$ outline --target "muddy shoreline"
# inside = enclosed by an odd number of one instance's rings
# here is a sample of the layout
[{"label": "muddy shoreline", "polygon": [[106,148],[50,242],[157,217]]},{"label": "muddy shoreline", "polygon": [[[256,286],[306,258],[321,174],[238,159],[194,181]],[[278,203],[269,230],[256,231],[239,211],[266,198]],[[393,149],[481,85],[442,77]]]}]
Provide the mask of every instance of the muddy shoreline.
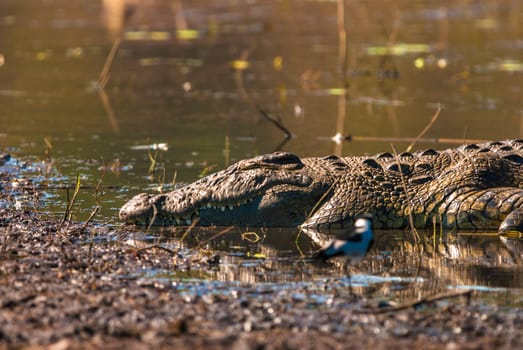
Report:
[{"label": "muddy shoreline", "polygon": [[[322,348],[357,349],[361,348],[392,349],[420,346],[427,349],[523,348],[523,311],[476,302],[473,295],[470,304],[461,298],[455,298],[397,311],[381,313],[368,312],[370,301],[363,298],[354,301],[327,284],[321,288],[297,284],[295,289],[270,289],[258,284],[153,278],[147,272],[154,270],[175,271],[189,268],[183,263],[184,257],[162,249],[140,249],[127,243],[137,233],[125,228],[115,228],[75,222],[62,222],[61,218],[49,218],[29,206],[17,205],[17,197],[39,197],[31,188],[31,180],[16,174],[3,172],[0,176],[0,320],[0,348],[41,348],[58,349],[81,348],[155,348],[312,349]],[[193,255],[190,270],[204,273],[216,268],[206,255],[196,259]]]}]

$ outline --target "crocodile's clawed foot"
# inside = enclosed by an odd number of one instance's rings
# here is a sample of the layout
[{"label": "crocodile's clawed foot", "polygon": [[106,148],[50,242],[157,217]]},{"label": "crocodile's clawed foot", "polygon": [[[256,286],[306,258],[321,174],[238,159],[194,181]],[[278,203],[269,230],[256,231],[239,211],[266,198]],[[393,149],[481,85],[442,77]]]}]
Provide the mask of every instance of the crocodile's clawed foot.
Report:
[{"label": "crocodile's clawed foot", "polygon": [[517,208],[510,212],[507,216],[502,222],[499,228],[499,234],[522,233],[523,231],[523,208]]}]

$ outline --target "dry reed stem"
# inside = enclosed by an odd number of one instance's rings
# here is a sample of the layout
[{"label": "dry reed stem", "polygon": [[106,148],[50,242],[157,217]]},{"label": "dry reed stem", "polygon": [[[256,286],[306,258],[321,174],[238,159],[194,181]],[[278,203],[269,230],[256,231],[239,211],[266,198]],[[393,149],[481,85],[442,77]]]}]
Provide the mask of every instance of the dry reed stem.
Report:
[{"label": "dry reed stem", "polygon": [[398,167],[403,188],[407,199],[407,203],[409,211],[409,222],[415,243],[418,245],[420,241],[420,237],[414,225],[414,221],[412,212],[413,210],[410,196],[408,190],[403,172],[397,150],[393,143],[391,147],[393,151]]}]

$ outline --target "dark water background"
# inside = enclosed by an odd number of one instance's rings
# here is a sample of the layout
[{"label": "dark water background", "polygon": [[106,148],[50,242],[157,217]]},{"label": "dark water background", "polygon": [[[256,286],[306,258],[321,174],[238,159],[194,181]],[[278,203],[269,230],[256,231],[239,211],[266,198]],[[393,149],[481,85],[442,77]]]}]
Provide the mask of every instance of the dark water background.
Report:
[{"label": "dark water background", "polygon": [[[52,187],[73,187],[78,173],[83,187],[75,210],[79,220],[85,219],[97,204],[101,208],[94,221],[116,224],[117,209],[137,192],[167,190],[176,174],[176,182],[191,182],[206,172],[218,170],[237,160],[280,149],[304,156],[369,154],[391,150],[391,142],[401,150],[428,125],[441,104],[442,111],[415,148],[445,148],[466,140],[492,140],[522,137],[523,131],[523,4],[519,1],[345,1],[347,60],[341,60],[337,1],[309,1],[297,0],[261,1],[207,0],[203,1],[33,0],[1,0],[0,5],[0,149],[22,159],[29,159],[27,172],[38,175],[37,184]],[[456,236],[450,233],[428,243],[428,247],[443,244],[446,249],[434,249],[432,260],[426,261],[424,279],[441,282],[434,289],[465,285],[493,291],[516,304],[522,304],[521,247],[509,249],[495,236]],[[218,274],[218,279],[255,280],[257,267],[284,261],[277,269],[289,271],[289,275],[262,273],[267,282],[305,281],[311,278],[299,273],[295,263],[298,250],[294,242],[296,231],[273,231],[274,243],[215,243],[223,250],[240,244],[240,253],[229,255],[230,266],[238,266],[238,259],[253,258],[245,273]],[[394,289],[401,289],[392,277],[418,275],[409,268],[415,261],[399,263],[405,252],[401,237],[375,248],[373,258],[363,264],[363,284],[380,275]],[[52,215],[62,215],[66,204],[67,190],[46,190],[40,209]],[[103,91],[97,81],[114,42],[122,39]],[[259,108],[277,117],[294,136],[286,142],[283,133],[261,115]],[[332,138],[336,135],[352,136],[353,142],[335,143]],[[93,189],[102,177],[102,192],[95,196]],[[125,10],[131,4],[134,14],[126,21]],[[269,249],[272,253],[248,254],[250,250]],[[167,145],[158,151],[143,149],[158,144]],[[151,170],[151,157],[157,161]]]}]

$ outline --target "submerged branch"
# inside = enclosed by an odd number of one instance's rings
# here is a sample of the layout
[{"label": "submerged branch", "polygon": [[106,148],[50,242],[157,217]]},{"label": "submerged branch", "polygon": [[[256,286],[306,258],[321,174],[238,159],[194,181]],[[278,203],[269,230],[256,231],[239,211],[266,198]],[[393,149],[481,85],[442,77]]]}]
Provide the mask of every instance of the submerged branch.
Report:
[{"label": "submerged branch", "polygon": [[257,108],[261,115],[269,121],[284,133],[287,140],[292,138],[292,134],[289,130],[289,129],[284,126],[279,119],[275,118],[268,113],[260,107],[258,105]]}]

